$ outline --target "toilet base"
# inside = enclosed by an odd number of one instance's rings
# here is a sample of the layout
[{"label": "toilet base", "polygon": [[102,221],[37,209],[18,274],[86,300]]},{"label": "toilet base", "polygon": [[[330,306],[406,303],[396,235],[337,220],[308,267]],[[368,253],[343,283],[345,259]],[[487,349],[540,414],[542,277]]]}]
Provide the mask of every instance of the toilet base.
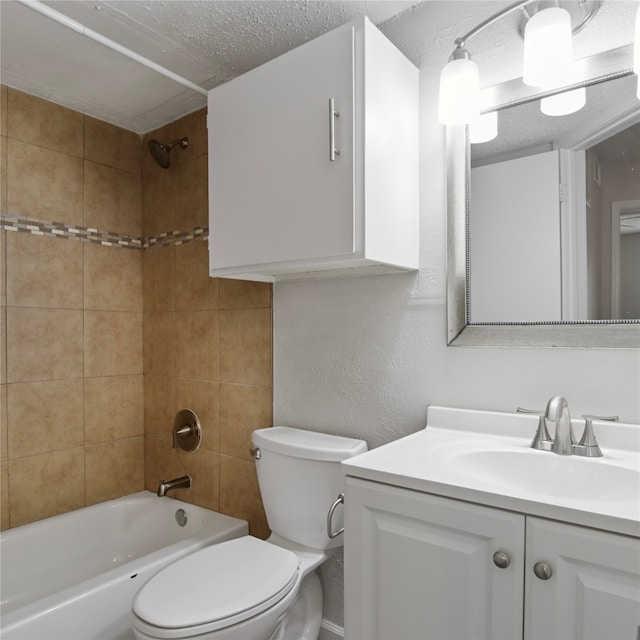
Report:
[{"label": "toilet base", "polygon": [[312,571],[302,580],[296,599],[289,609],[288,614],[278,630],[273,635],[271,640],[317,640],[319,633],[322,618],[323,594],[319,578],[316,572]]}]

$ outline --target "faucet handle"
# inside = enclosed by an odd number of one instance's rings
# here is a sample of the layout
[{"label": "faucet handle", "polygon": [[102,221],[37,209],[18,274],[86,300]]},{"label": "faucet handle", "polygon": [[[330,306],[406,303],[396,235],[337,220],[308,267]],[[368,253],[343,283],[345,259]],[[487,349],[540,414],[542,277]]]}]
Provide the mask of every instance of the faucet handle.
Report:
[{"label": "faucet handle", "polygon": [[537,415],[539,418],[537,430],[530,446],[532,448],[546,451],[550,451],[553,443],[546,424],[545,411],[537,410],[533,410],[517,407],[517,413],[532,414]]},{"label": "faucet handle", "polygon": [[520,407],[517,407],[517,413],[534,414],[540,416],[544,416],[546,411],[542,410],[533,410]]},{"label": "faucet handle", "polygon": [[573,446],[573,454],[589,457],[602,457],[602,452],[599,446],[593,430],[592,421],[595,420],[618,421],[618,416],[598,416],[586,414],[582,416],[585,420],[585,426],[583,434],[578,444]]}]

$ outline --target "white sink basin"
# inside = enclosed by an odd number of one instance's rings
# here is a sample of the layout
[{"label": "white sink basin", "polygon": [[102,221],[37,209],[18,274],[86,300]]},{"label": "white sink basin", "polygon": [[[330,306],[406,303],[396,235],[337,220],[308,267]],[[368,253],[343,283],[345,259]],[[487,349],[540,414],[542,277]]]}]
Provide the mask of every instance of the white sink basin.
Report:
[{"label": "white sink basin", "polygon": [[526,451],[502,449],[490,451],[467,451],[451,457],[451,462],[461,474],[475,480],[520,489],[530,494],[570,500],[602,500],[623,502],[628,501],[640,501],[640,470],[621,467],[611,463],[606,459],[587,458],[575,456],[561,456],[553,453],[530,449]]}]

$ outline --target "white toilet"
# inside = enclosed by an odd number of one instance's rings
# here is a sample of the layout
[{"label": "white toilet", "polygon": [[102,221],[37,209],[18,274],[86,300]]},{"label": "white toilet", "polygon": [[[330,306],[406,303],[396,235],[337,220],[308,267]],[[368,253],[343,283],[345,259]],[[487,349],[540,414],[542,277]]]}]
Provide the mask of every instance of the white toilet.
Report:
[{"label": "white toilet", "polygon": [[247,640],[317,640],[322,614],[322,589],[315,569],[342,545],[341,536],[330,538],[328,534],[328,519],[333,533],[342,526],[342,510],[333,508],[332,517],[328,518],[329,509],[341,493],[343,484],[340,461],[364,452],[368,449],[365,441],[286,427],[276,427],[254,431],[252,438],[260,489],[272,536],[266,541],[248,536],[206,547],[180,559],[161,570],[140,589],[133,601],[133,623],[135,636],[140,640],[178,639]]}]

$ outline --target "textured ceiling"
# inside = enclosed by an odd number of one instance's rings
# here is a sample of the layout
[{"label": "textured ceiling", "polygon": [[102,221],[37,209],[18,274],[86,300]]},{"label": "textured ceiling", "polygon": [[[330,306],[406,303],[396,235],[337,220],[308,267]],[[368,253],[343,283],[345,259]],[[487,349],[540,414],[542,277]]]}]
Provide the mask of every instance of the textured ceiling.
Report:
[{"label": "textured ceiling", "polygon": [[[503,7],[510,5],[512,0],[67,0],[47,1],[47,5],[208,90],[358,16],[366,15],[418,66],[443,67],[452,50],[454,40]],[[205,105],[205,98],[11,0],[0,0],[2,83],[141,133],[149,131]],[[514,12],[471,40],[468,47],[480,67],[483,86],[520,76],[522,41],[517,32],[518,12]],[[633,22],[638,0],[605,0],[591,25],[574,37],[577,58],[632,42]]]},{"label": "textured ceiling", "polygon": [[[44,3],[85,26],[205,88],[210,89],[358,16],[366,15],[377,25],[417,4],[419,0],[363,1],[289,0],[285,1],[107,0],[60,0]],[[147,131],[203,106],[207,100],[164,77],[12,0],[1,0],[0,7],[3,83],[139,132]]]}]

